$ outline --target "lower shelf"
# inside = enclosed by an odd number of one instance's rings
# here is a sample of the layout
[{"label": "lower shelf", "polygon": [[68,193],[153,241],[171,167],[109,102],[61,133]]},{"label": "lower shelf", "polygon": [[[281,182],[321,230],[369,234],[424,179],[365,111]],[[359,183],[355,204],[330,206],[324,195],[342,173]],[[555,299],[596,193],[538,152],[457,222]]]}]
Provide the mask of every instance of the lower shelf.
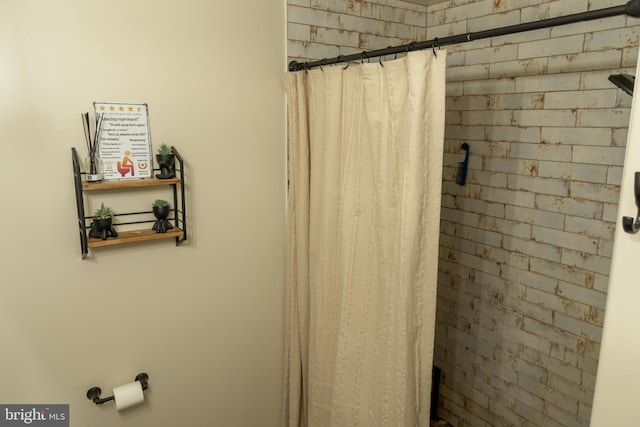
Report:
[{"label": "lower shelf", "polygon": [[164,233],[158,233],[154,230],[150,229],[146,229],[125,231],[118,232],[118,237],[110,237],[104,240],[97,238],[89,237],[87,241],[89,249],[90,248],[109,246],[146,241],[170,238],[182,238],[184,234],[183,230],[178,228],[173,228]]}]

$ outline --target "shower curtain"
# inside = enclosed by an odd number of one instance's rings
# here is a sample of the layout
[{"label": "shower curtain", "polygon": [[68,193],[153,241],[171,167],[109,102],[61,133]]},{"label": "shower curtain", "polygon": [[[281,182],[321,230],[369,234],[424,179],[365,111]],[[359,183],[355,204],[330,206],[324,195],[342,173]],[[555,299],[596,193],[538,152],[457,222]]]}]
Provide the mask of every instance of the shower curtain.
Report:
[{"label": "shower curtain", "polygon": [[388,62],[329,67],[287,74],[285,80],[288,102],[289,138],[289,242],[287,292],[284,411],[283,426],[337,427],[348,426],[429,426],[429,415],[435,315],[444,128],[445,50],[410,52],[406,57]]}]

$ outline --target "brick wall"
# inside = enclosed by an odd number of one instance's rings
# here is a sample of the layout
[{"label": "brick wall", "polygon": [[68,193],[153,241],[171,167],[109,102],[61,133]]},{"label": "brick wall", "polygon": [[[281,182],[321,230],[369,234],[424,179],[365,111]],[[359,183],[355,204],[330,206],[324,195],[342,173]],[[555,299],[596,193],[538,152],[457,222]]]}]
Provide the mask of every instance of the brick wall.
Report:
[{"label": "brick wall", "polygon": [[[443,369],[441,416],[457,426],[588,426],[595,382],[614,231],[631,98],[608,81],[609,74],[635,71],[640,19],[615,17],[607,19],[448,46],[447,118],[435,364]],[[427,39],[488,29],[623,4],[623,1],[591,0],[453,0],[428,8]],[[467,186],[455,185],[456,164],[463,159],[460,143],[469,142],[471,152]]]},{"label": "brick wall", "polygon": [[[614,230],[619,217],[617,209],[631,98],[608,81],[609,74],[635,71],[640,19],[615,17],[607,19],[448,46],[446,134],[435,364],[443,370],[440,415],[456,426],[588,426],[594,389]],[[312,60],[509,25],[624,4],[622,0],[451,0],[428,8],[395,0],[369,2],[349,0],[288,0],[288,57],[297,60]],[[459,146],[466,141],[471,146],[470,167],[466,186],[455,185],[456,165],[464,158]]]},{"label": "brick wall", "polygon": [[288,26],[288,55],[291,60],[305,61],[333,57],[404,44],[416,40],[424,40],[426,36],[426,7],[401,1],[389,0],[360,1],[354,0],[288,0],[287,16]]}]

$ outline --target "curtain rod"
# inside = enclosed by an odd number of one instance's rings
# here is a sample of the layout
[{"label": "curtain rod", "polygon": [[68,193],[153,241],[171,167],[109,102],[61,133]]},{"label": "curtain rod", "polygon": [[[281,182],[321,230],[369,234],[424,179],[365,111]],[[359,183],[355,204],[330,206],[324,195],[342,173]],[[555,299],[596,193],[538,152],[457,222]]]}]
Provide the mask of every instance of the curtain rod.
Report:
[{"label": "curtain rod", "polygon": [[487,30],[433,39],[428,41],[414,42],[399,46],[367,51],[358,54],[342,55],[332,58],[300,63],[296,61],[291,61],[288,67],[289,71],[298,71],[323,66],[346,62],[362,60],[377,57],[402,53],[430,48],[435,48],[447,45],[469,42],[475,40],[557,26],[621,15],[640,17],[640,0],[630,0],[624,5],[611,7],[532,22],[508,26]]}]

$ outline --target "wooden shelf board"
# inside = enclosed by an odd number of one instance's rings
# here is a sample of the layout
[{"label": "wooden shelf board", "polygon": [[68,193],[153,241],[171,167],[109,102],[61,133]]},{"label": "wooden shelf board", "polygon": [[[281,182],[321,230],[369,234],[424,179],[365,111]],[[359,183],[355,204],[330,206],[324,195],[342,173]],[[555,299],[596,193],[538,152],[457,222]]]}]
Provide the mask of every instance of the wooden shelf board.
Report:
[{"label": "wooden shelf board", "polygon": [[91,237],[88,238],[88,247],[91,248],[116,245],[130,243],[171,238],[179,237],[183,237],[183,230],[178,228],[173,228],[164,233],[158,233],[154,230],[150,229],[133,230],[118,232],[118,237],[110,237],[105,240]]},{"label": "wooden shelf board", "polygon": [[116,189],[129,188],[142,187],[159,186],[173,184],[178,184],[181,182],[180,178],[161,179],[153,178],[147,178],[143,179],[114,181],[106,181],[91,183],[93,182],[82,182],[82,187],[83,191],[99,190]]}]

